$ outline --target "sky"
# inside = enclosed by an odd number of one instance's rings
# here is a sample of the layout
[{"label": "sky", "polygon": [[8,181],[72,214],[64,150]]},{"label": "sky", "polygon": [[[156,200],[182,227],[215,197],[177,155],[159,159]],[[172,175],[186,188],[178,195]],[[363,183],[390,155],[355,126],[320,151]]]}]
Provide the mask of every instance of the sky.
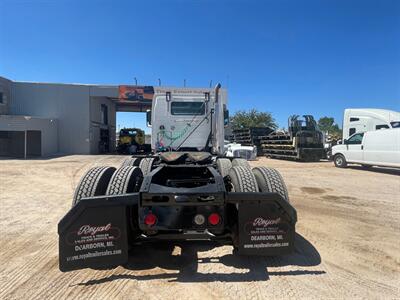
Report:
[{"label": "sky", "polygon": [[[162,85],[182,86],[185,78],[187,86],[204,87],[220,82],[228,91],[231,116],[237,110],[257,109],[270,112],[281,127],[287,127],[287,118],[292,114],[311,114],[318,118],[324,116],[334,117],[340,126],[344,109],[367,107],[400,110],[400,1],[376,0],[262,0],[258,1],[230,0],[160,0],[156,1],[78,0],[0,0],[0,76],[19,81],[109,84],[133,84],[136,76],[138,84],[157,85],[160,77]],[[116,126],[145,126],[144,114],[118,113]]]}]

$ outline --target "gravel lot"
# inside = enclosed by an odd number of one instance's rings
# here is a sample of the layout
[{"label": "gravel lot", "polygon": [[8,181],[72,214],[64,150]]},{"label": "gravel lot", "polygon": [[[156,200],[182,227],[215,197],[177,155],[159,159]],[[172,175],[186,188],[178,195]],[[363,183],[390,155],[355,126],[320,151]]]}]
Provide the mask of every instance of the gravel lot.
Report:
[{"label": "gravel lot", "polygon": [[135,249],[127,266],[105,271],[85,270],[63,273],[58,270],[58,246],[57,223],[70,207],[74,188],[82,174],[93,165],[118,165],[125,158],[121,156],[68,156],[44,160],[0,160],[0,266],[0,299],[60,299],[64,298],[91,299],[199,299],[219,298],[242,299],[289,298],[400,298],[400,171],[385,169],[364,170],[358,167],[343,169],[334,168],[331,162],[305,163],[272,160],[263,158],[251,164],[275,167],[281,172],[288,186],[291,200],[298,213],[296,252],[290,256],[271,258],[256,257],[243,258],[232,255],[232,246],[214,247],[208,243],[175,245],[163,244]]}]

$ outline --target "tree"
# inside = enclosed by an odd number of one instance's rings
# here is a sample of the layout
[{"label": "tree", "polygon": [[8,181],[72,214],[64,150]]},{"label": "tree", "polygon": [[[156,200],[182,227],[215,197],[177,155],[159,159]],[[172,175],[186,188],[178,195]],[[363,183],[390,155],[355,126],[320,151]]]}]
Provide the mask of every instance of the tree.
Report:
[{"label": "tree", "polygon": [[275,120],[269,112],[261,112],[255,109],[252,109],[247,111],[241,110],[236,112],[233,116],[230,121],[232,125],[232,129],[239,129],[253,127],[270,127],[271,129],[275,129],[278,127]]},{"label": "tree", "polygon": [[325,117],[327,116],[320,118],[318,121],[318,125],[321,131],[325,132],[331,135],[336,137],[341,138],[342,134],[341,130],[338,125],[339,124],[336,124],[333,117]]},{"label": "tree", "polygon": [[318,125],[321,131],[325,132],[329,132],[330,129],[331,131],[333,124],[334,126],[334,118],[325,116],[325,117],[320,118],[318,121]]}]

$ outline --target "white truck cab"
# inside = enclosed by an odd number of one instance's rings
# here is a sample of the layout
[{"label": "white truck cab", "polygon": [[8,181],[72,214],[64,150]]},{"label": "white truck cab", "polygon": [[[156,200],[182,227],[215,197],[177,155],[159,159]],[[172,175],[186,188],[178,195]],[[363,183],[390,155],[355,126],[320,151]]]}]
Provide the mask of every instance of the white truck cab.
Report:
[{"label": "white truck cab", "polygon": [[400,113],[395,111],[382,109],[363,108],[351,109],[345,109],[344,113],[343,124],[343,139],[347,139],[355,133],[371,131],[383,129],[400,128]]},{"label": "white truck cab", "polygon": [[400,167],[400,128],[396,128],[392,129],[385,129],[381,130],[355,133],[343,141],[343,144],[337,145],[332,147],[332,154],[335,166],[343,168],[347,166],[348,163],[360,164],[364,166],[375,166]]},{"label": "white truck cab", "polygon": [[238,158],[243,158],[247,160],[256,160],[257,158],[257,147],[255,146],[244,146],[238,143],[229,143],[225,145],[225,151],[224,155],[227,157]]},{"label": "white truck cab", "polygon": [[226,107],[227,101],[227,95],[226,90],[218,88],[212,89],[180,88],[156,87],[151,111],[148,111],[147,120],[147,125],[152,128],[152,148],[154,152],[165,151],[205,151],[223,155],[224,151],[224,128],[227,124],[229,117]]}]

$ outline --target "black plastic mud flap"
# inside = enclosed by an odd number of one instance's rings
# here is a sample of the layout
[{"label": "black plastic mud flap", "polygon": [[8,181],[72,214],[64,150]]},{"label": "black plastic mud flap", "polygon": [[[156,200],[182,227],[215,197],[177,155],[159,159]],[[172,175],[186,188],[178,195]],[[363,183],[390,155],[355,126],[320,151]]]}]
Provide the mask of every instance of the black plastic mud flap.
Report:
[{"label": "black plastic mud flap", "polygon": [[234,203],[238,204],[238,216],[239,220],[238,229],[239,246],[238,250],[239,254],[248,255],[262,255],[267,256],[288,254],[294,251],[295,227],[297,217],[296,210],[285,200],[278,193],[229,193],[227,201],[230,203]]},{"label": "black plastic mud flap", "polygon": [[138,193],[120,196],[95,197],[81,200],[70,210],[58,224],[59,244],[59,269],[64,272],[78,269],[89,268],[103,268],[114,267],[126,263],[128,259],[128,252],[127,221],[126,216],[127,206],[137,205],[139,197]]}]

